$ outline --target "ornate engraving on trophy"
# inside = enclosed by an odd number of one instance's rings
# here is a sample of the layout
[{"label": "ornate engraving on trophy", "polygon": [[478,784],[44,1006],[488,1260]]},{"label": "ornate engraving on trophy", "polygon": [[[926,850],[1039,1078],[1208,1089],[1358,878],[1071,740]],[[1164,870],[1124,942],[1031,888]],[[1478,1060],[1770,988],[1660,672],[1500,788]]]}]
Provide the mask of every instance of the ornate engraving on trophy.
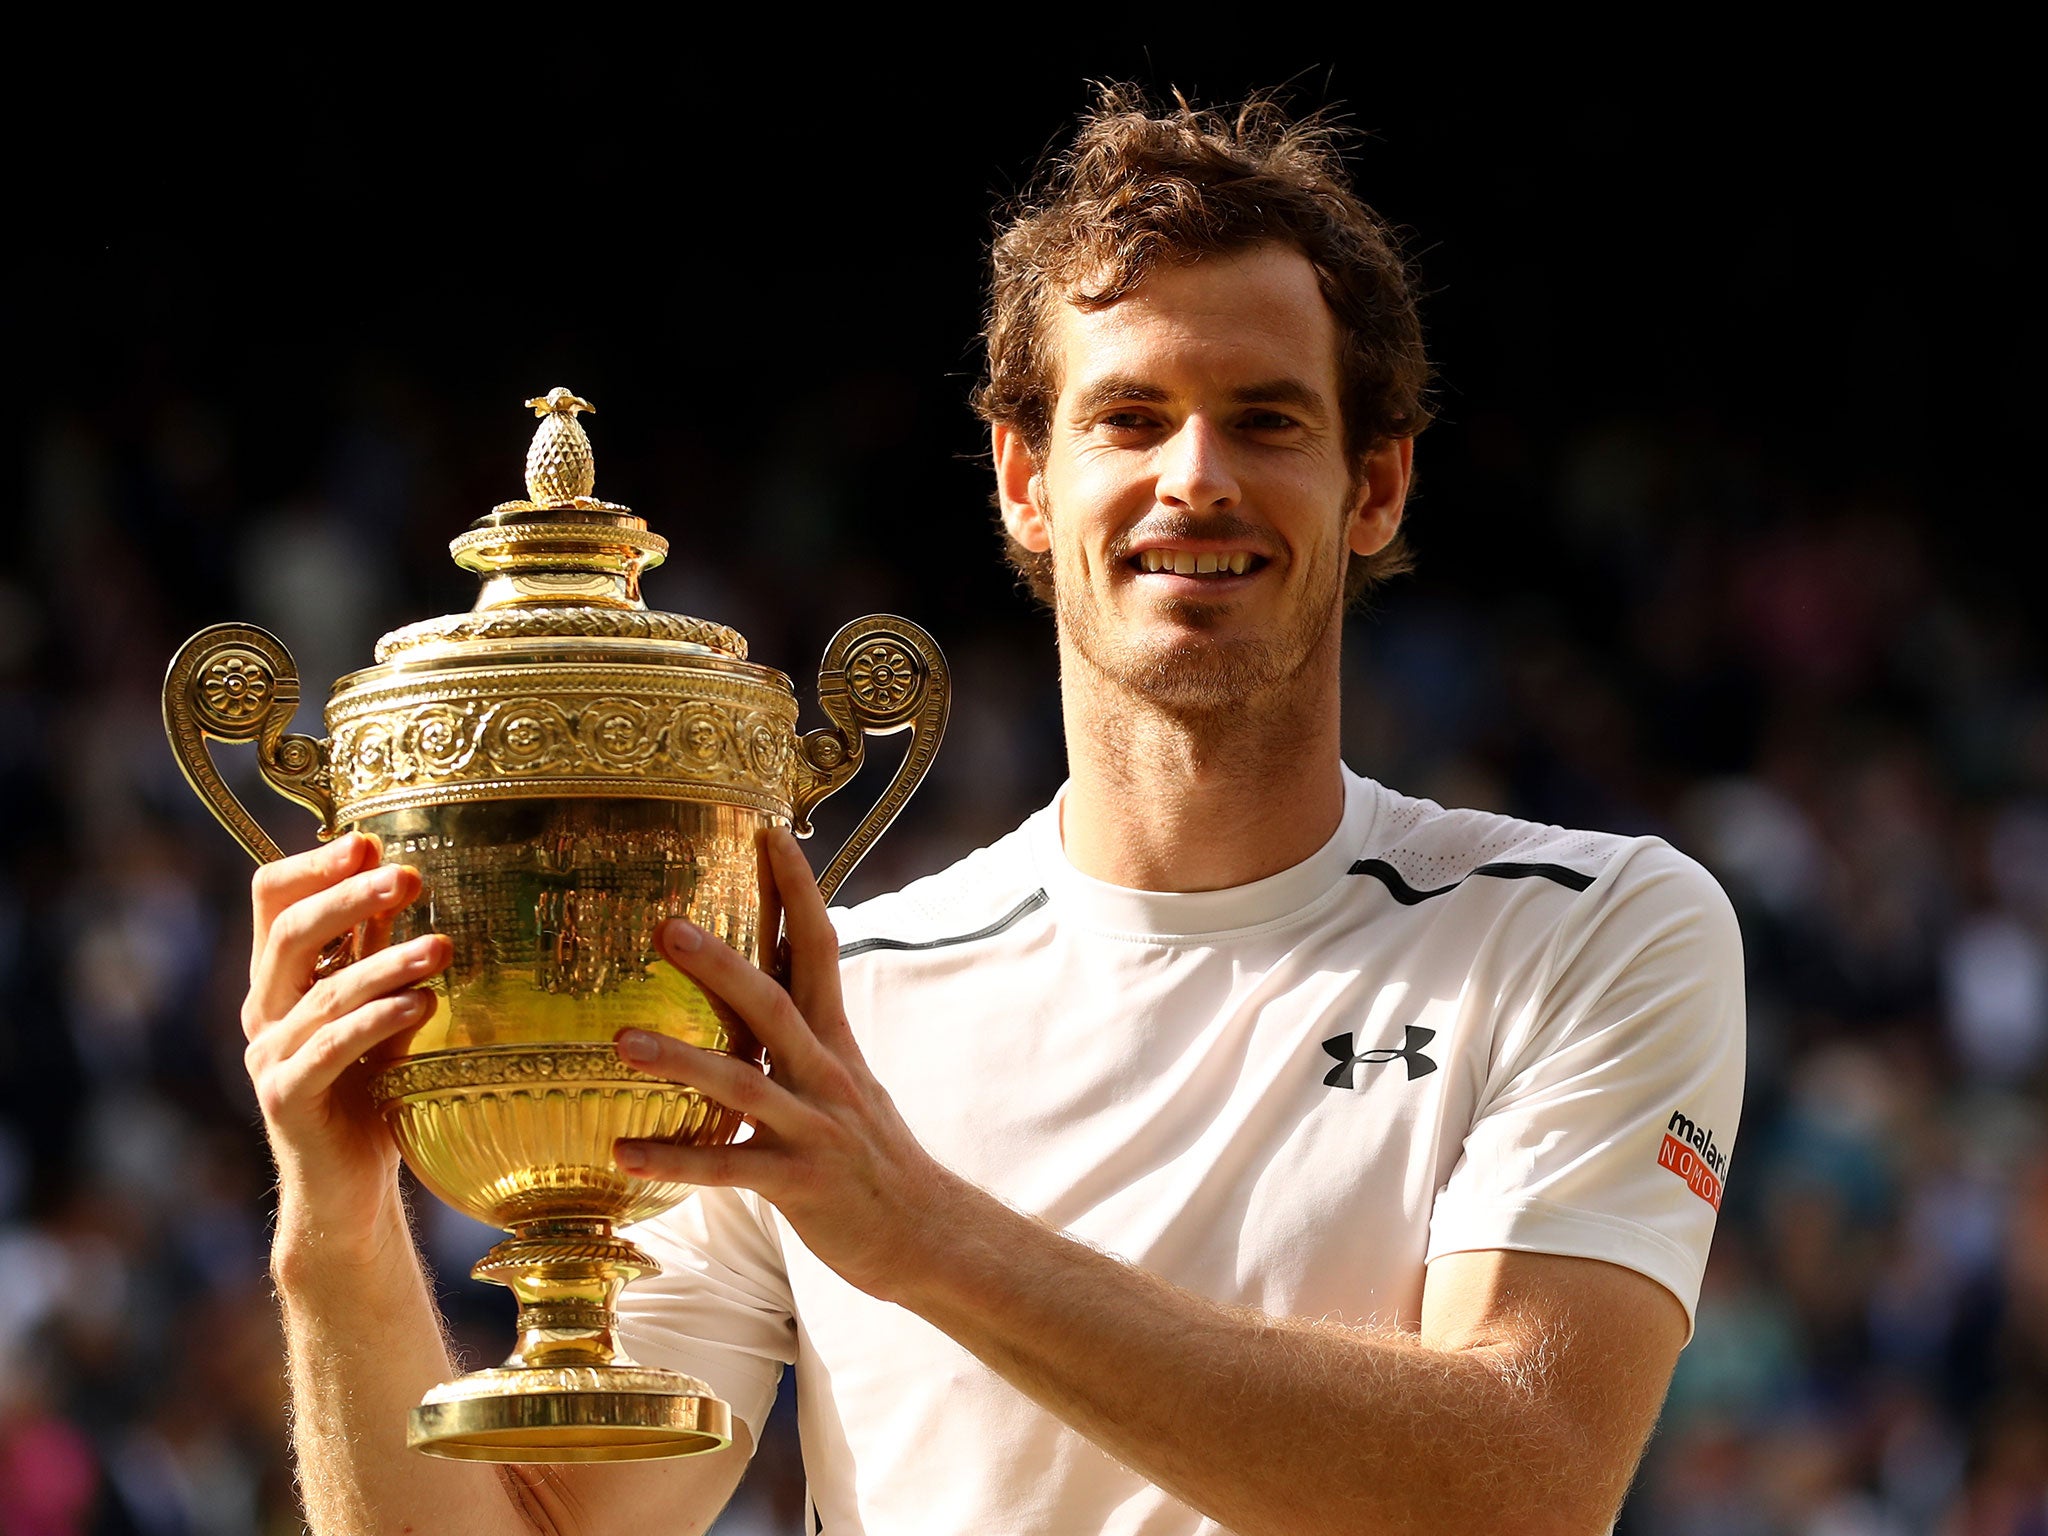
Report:
[{"label": "ornate engraving on trophy", "polygon": [[[794,755],[793,710],[758,689],[696,681],[688,698],[649,700],[649,679],[631,679],[642,697],[566,693],[565,678],[554,677],[549,695],[530,691],[534,668],[482,677],[463,700],[434,696],[442,685],[407,678],[364,693],[337,710],[328,758],[347,810],[360,814],[381,809],[395,796],[412,803],[426,794],[459,787],[464,793],[556,794],[590,779],[630,780],[634,794],[669,793],[678,798],[698,798],[702,790],[788,801]],[[589,669],[573,679],[599,686],[627,680],[618,668]]]}]

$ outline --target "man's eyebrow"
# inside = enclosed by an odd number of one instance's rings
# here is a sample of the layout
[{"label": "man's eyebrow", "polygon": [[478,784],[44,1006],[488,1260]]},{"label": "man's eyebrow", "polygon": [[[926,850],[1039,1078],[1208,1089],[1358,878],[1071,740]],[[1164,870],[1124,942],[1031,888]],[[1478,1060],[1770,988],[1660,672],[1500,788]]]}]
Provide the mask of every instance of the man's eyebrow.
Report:
[{"label": "man's eyebrow", "polygon": [[[1076,418],[1084,418],[1113,405],[1128,403],[1164,403],[1169,397],[1169,391],[1136,375],[1112,373],[1081,387],[1069,409]],[[1242,405],[1288,406],[1318,417],[1329,414],[1330,404],[1322,393],[1299,378],[1279,377],[1238,387],[1231,392],[1232,402]]]},{"label": "man's eyebrow", "polygon": [[1282,377],[1238,388],[1232,392],[1233,402],[1245,405],[1287,405],[1318,416],[1328,413],[1329,403],[1321,392],[1299,379]]},{"label": "man's eyebrow", "polygon": [[1112,374],[1091,382],[1079,391],[1070,408],[1073,415],[1084,418],[1114,403],[1162,403],[1168,398],[1168,391],[1132,375]]}]

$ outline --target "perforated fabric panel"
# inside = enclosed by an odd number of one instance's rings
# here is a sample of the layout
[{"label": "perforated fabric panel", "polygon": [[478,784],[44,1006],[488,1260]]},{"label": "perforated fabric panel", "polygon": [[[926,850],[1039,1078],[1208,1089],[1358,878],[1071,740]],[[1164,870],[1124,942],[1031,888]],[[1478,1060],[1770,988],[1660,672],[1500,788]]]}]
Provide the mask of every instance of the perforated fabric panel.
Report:
[{"label": "perforated fabric panel", "polygon": [[1361,857],[1375,857],[1392,866],[1412,887],[1425,892],[1458,883],[1483,865],[1502,862],[1556,864],[1596,878],[1630,839],[1528,822],[1480,811],[1444,808],[1433,802],[1387,793],[1387,805],[1372,840],[1380,846],[1363,850]]}]

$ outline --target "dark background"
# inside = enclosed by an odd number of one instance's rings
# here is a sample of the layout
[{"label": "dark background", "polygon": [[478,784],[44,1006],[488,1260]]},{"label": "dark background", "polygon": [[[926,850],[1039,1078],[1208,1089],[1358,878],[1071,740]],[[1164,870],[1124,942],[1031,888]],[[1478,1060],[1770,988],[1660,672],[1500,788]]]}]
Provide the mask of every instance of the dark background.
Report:
[{"label": "dark background", "polygon": [[[934,780],[849,889],[882,890],[1001,834],[1063,773],[1049,629],[999,561],[970,389],[989,218],[1105,77],[1222,100],[1283,81],[1301,109],[1333,105],[1357,127],[1360,190],[1408,235],[1441,379],[1409,525],[1422,562],[1352,627],[1346,757],[1397,788],[1543,819],[1666,835],[1716,869],[1745,918],[1754,1038],[1749,1105],[1698,1330],[1625,1530],[1680,1533],[2036,1532],[2047,1508],[2048,1189],[2039,1076],[2048,1045],[2048,728],[2030,531],[2041,398],[2032,125],[1990,42],[1977,57],[1870,57],[1606,37],[1491,40],[1484,68],[1372,39],[1314,45],[947,43],[947,63],[912,67],[871,40],[693,54],[558,16],[457,59],[279,41],[245,75],[164,67],[132,36],[122,66],[29,81],[13,165],[14,273],[3,300],[13,413],[0,550],[0,1482],[0,1529],[236,1533],[294,1528],[261,1247],[268,1173],[233,1029],[246,951],[246,865],[178,780],[155,720],[162,666],[190,630],[227,617],[265,622],[295,648],[313,701],[390,626],[472,600],[445,541],[519,487],[530,396],[562,383],[596,403],[597,494],[631,504],[673,543],[650,601],[734,625],[810,699],[817,651],[846,617],[893,607],[927,624],[952,656],[961,700]],[[792,1530],[789,1447],[774,1443],[721,1531]],[[479,1356],[504,1350],[504,1319],[489,1292],[447,1279],[450,1315]],[[458,1276],[478,1234],[428,1218],[442,1274]],[[258,807],[290,847],[311,841],[293,810]],[[859,810],[838,807],[818,859]]]}]

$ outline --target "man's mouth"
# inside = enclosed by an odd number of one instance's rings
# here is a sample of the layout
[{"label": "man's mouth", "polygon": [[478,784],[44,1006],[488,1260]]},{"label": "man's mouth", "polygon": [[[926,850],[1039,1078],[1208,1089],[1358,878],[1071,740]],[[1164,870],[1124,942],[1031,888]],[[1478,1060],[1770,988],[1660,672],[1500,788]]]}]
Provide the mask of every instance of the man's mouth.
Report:
[{"label": "man's mouth", "polygon": [[1127,563],[1140,573],[1227,577],[1244,575],[1260,568],[1265,562],[1264,557],[1245,550],[1195,550],[1163,548],[1148,548],[1131,557]]}]

